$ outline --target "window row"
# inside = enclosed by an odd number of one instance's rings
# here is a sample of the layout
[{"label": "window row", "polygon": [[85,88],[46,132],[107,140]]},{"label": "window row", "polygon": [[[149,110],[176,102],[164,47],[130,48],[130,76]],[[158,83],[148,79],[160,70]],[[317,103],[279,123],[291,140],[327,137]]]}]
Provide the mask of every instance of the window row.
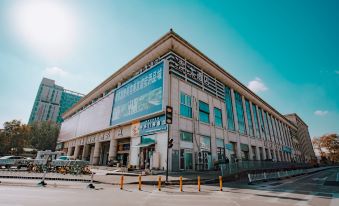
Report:
[{"label": "window row", "polygon": [[[292,145],[290,132],[288,127],[268,113],[248,100],[243,98],[242,95],[235,91],[234,94],[234,102],[233,100],[231,90],[229,87],[225,86],[225,100],[227,125],[227,129],[231,131],[235,131],[235,116],[238,124],[238,132],[241,134],[247,134],[253,137],[262,138],[269,141],[285,145],[293,146]],[[180,115],[188,118],[192,118],[192,97],[180,91]],[[199,121],[208,124],[210,123],[210,113],[209,104],[200,100],[199,99],[198,103]],[[222,114],[221,108],[213,107],[214,123],[216,127],[223,127]],[[235,105],[233,108],[233,102]]]}]

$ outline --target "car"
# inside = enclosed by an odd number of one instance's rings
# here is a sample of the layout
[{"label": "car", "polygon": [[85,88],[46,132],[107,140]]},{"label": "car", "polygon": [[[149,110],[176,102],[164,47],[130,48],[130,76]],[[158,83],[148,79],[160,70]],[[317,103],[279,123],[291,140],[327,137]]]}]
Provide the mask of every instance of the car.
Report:
[{"label": "car", "polygon": [[12,166],[16,166],[19,170],[22,167],[28,166],[25,163],[25,161],[18,161],[21,160],[25,160],[26,158],[22,156],[15,156],[11,155],[13,156],[6,156],[0,157],[0,167],[4,167],[3,166],[8,169],[12,167]]},{"label": "car", "polygon": [[64,160],[62,161],[74,160],[74,158],[70,156],[61,156],[56,159],[57,160]]}]

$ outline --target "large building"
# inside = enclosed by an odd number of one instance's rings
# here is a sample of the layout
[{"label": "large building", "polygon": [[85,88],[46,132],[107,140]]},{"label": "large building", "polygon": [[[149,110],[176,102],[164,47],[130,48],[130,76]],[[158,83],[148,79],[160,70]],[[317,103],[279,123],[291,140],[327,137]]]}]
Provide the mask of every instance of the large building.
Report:
[{"label": "large building", "polygon": [[64,89],[62,86],[56,85],[54,80],[43,78],[40,84],[34,103],[31,114],[29,120],[29,124],[40,121],[50,121],[58,123],[61,123],[63,120],[61,115],[70,108],[81,99],[84,95],[79,93]]},{"label": "large building", "polygon": [[[207,170],[213,168],[214,163],[227,157],[230,161],[245,160],[301,161],[303,155],[297,146],[297,134],[298,127],[218,65],[178,35],[171,30],[95,88],[70,109],[62,115],[65,120],[62,124],[60,134],[58,139],[59,147],[75,158],[87,160],[96,165],[105,165],[111,160],[119,161],[123,165],[142,169],[147,168],[166,169],[168,138],[174,138],[173,146],[169,151],[169,170],[173,171],[184,170]],[[165,107],[168,105],[173,107],[173,124],[167,126],[164,119]]]},{"label": "large building", "polygon": [[291,122],[297,126],[297,133],[296,135],[298,139],[298,144],[296,144],[300,147],[299,149],[301,152],[302,156],[301,156],[303,161],[308,162],[312,160],[316,160],[316,156],[315,153],[310,136],[308,128],[308,126],[297,114],[293,113],[294,114],[288,114],[284,116],[291,121]]}]

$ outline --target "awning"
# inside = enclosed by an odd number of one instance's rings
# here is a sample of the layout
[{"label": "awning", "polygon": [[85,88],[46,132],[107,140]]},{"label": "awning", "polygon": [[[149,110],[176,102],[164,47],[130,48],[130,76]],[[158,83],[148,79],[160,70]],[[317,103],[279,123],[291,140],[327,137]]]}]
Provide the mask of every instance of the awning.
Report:
[{"label": "awning", "polygon": [[151,142],[147,143],[141,143],[137,145],[131,147],[137,147],[141,148],[150,146],[155,144],[155,142]]}]

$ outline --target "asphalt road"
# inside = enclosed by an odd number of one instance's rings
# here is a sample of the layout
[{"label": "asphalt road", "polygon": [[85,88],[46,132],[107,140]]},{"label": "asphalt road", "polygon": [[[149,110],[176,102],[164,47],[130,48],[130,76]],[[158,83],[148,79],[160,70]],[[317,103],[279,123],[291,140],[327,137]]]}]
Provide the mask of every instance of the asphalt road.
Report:
[{"label": "asphalt road", "polygon": [[28,206],[45,205],[117,205],[121,206],[128,205],[162,206],[173,205],[178,205],[211,206],[215,205],[254,206],[284,206],[288,205],[303,206],[311,205],[318,206],[339,206],[339,186],[324,186],[323,184],[327,177],[335,173],[339,172],[339,169],[332,169],[309,175],[306,175],[274,182],[270,182],[253,185],[248,185],[244,183],[224,183],[223,192],[219,191],[218,185],[201,186],[201,192],[197,192],[197,186],[193,185],[183,187],[184,192],[179,192],[178,186],[171,186],[163,188],[158,192],[156,186],[143,186],[141,191],[138,190],[136,185],[126,185],[122,191],[117,185],[102,184],[96,185],[96,190],[91,190],[86,188],[86,183],[60,182],[49,182],[46,188],[37,187],[34,181],[3,179],[0,185],[0,206],[15,205],[26,205]]}]

